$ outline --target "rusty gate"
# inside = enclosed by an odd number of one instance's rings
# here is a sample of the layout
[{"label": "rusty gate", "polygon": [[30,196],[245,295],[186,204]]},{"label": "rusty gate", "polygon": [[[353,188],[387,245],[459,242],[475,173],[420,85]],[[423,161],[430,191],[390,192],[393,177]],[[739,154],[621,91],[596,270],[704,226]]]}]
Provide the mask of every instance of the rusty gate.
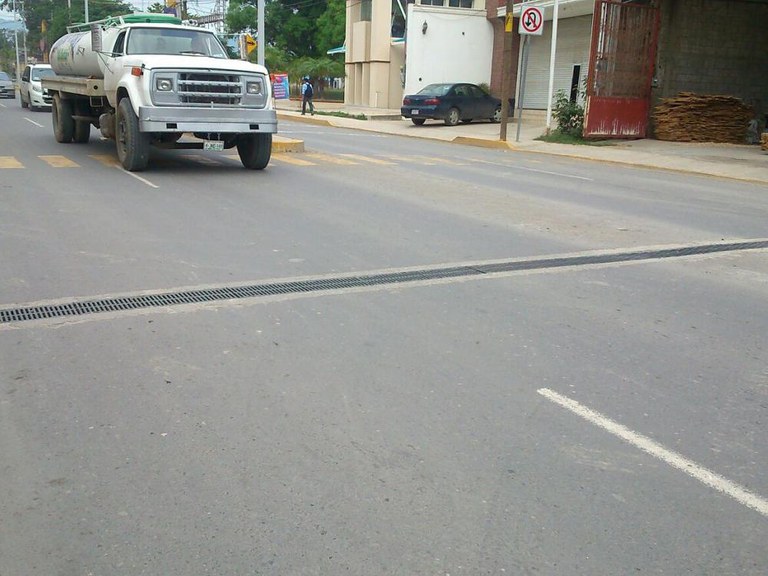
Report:
[{"label": "rusty gate", "polygon": [[651,89],[659,27],[659,10],[648,1],[636,3],[618,0],[595,0],[589,70],[587,82],[584,129],[584,137],[625,138],[644,138],[647,134]]}]

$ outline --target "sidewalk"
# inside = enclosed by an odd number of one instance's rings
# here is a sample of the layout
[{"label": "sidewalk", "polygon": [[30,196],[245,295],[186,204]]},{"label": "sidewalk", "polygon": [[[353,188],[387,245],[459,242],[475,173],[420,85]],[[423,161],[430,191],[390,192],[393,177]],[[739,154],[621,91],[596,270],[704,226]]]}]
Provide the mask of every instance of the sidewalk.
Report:
[{"label": "sidewalk", "polygon": [[[652,139],[614,141],[610,146],[571,145],[548,143],[535,140],[547,130],[545,113],[538,111],[524,111],[518,142],[518,120],[514,118],[507,124],[507,141],[500,141],[500,125],[486,122],[477,122],[450,127],[438,121],[428,121],[424,126],[416,126],[400,116],[399,110],[374,109],[345,105],[341,103],[315,102],[315,107],[320,114],[301,116],[300,102],[280,100],[277,104],[278,119],[413,137],[438,140],[476,146],[555,155],[721,177],[751,182],[768,184],[768,152],[762,151],[759,145],[746,145],[666,142]],[[341,112],[351,115],[366,115],[367,120],[326,115],[322,112]]]}]

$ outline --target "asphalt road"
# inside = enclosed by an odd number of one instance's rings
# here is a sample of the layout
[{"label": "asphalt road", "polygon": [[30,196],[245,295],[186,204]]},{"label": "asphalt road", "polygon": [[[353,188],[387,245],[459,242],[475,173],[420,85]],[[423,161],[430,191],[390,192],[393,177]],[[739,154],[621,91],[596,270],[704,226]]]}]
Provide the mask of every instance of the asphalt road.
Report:
[{"label": "asphalt road", "polygon": [[[762,187],[721,180],[286,123],[280,132],[306,140],[307,154],[276,155],[265,172],[247,172],[231,154],[159,152],[140,176],[115,168],[113,146],[93,133],[89,145],[56,145],[47,113],[32,113],[4,100],[0,115],[0,311],[123,296],[292,282],[282,293],[0,324],[0,575],[477,575],[481,574],[602,575],[631,574],[764,575],[768,566],[768,272],[768,197]],[[371,283],[301,290],[322,278],[345,281],[370,277]],[[723,250],[722,243],[758,239],[758,249]],[[390,277],[408,272],[427,276],[395,282]],[[689,255],[702,245],[713,253]]]}]

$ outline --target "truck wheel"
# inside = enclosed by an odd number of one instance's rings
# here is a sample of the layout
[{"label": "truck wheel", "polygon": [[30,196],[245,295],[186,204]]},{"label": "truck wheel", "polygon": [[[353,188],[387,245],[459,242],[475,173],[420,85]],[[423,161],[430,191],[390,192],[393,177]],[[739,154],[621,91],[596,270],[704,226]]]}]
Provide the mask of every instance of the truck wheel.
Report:
[{"label": "truck wheel", "polygon": [[118,105],[116,116],[116,142],[118,158],[124,169],[131,172],[145,170],[149,159],[150,137],[148,133],[140,133],[138,119],[132,109],[129,98],[123,98]]},{"label": "truck wheel", "polygon": [[28,108],[29,104],[25,101],[22,93],[21,92],[19,93],[20,103],[22,108]]},{"label": "truck wheel", "polygon": [[54,133],[56,141],[60,143],[71,143],[74,133],[74,120],[72,117],[72,104],[70,100],[62,99],[59,94],[54,94],[52,102],[52,120]]},{"label": "truck wheel", "polygon": [[266,167],[269,162],[271,156],[272,142],[272,133],[264,133],[262,134],[244,135],[238,140],[237,147],[238,153],[242,163],[246,169],[260,170]]}]

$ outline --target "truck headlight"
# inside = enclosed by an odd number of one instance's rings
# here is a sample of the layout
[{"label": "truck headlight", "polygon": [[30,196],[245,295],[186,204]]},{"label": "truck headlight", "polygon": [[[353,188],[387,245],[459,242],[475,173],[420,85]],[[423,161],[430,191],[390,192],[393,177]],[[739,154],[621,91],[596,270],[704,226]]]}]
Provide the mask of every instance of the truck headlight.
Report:
[{"label": "truck headlight", "polygon": [[246,90],[247,94],[252,95],[260,95],[262,92],[262,83],[259,81],[250,81],[246,83]]},{"label": "truck headlight", "polygon": [[156,78],[156,89],[162,92],[173,91],[173,81],[168,78]]}]

